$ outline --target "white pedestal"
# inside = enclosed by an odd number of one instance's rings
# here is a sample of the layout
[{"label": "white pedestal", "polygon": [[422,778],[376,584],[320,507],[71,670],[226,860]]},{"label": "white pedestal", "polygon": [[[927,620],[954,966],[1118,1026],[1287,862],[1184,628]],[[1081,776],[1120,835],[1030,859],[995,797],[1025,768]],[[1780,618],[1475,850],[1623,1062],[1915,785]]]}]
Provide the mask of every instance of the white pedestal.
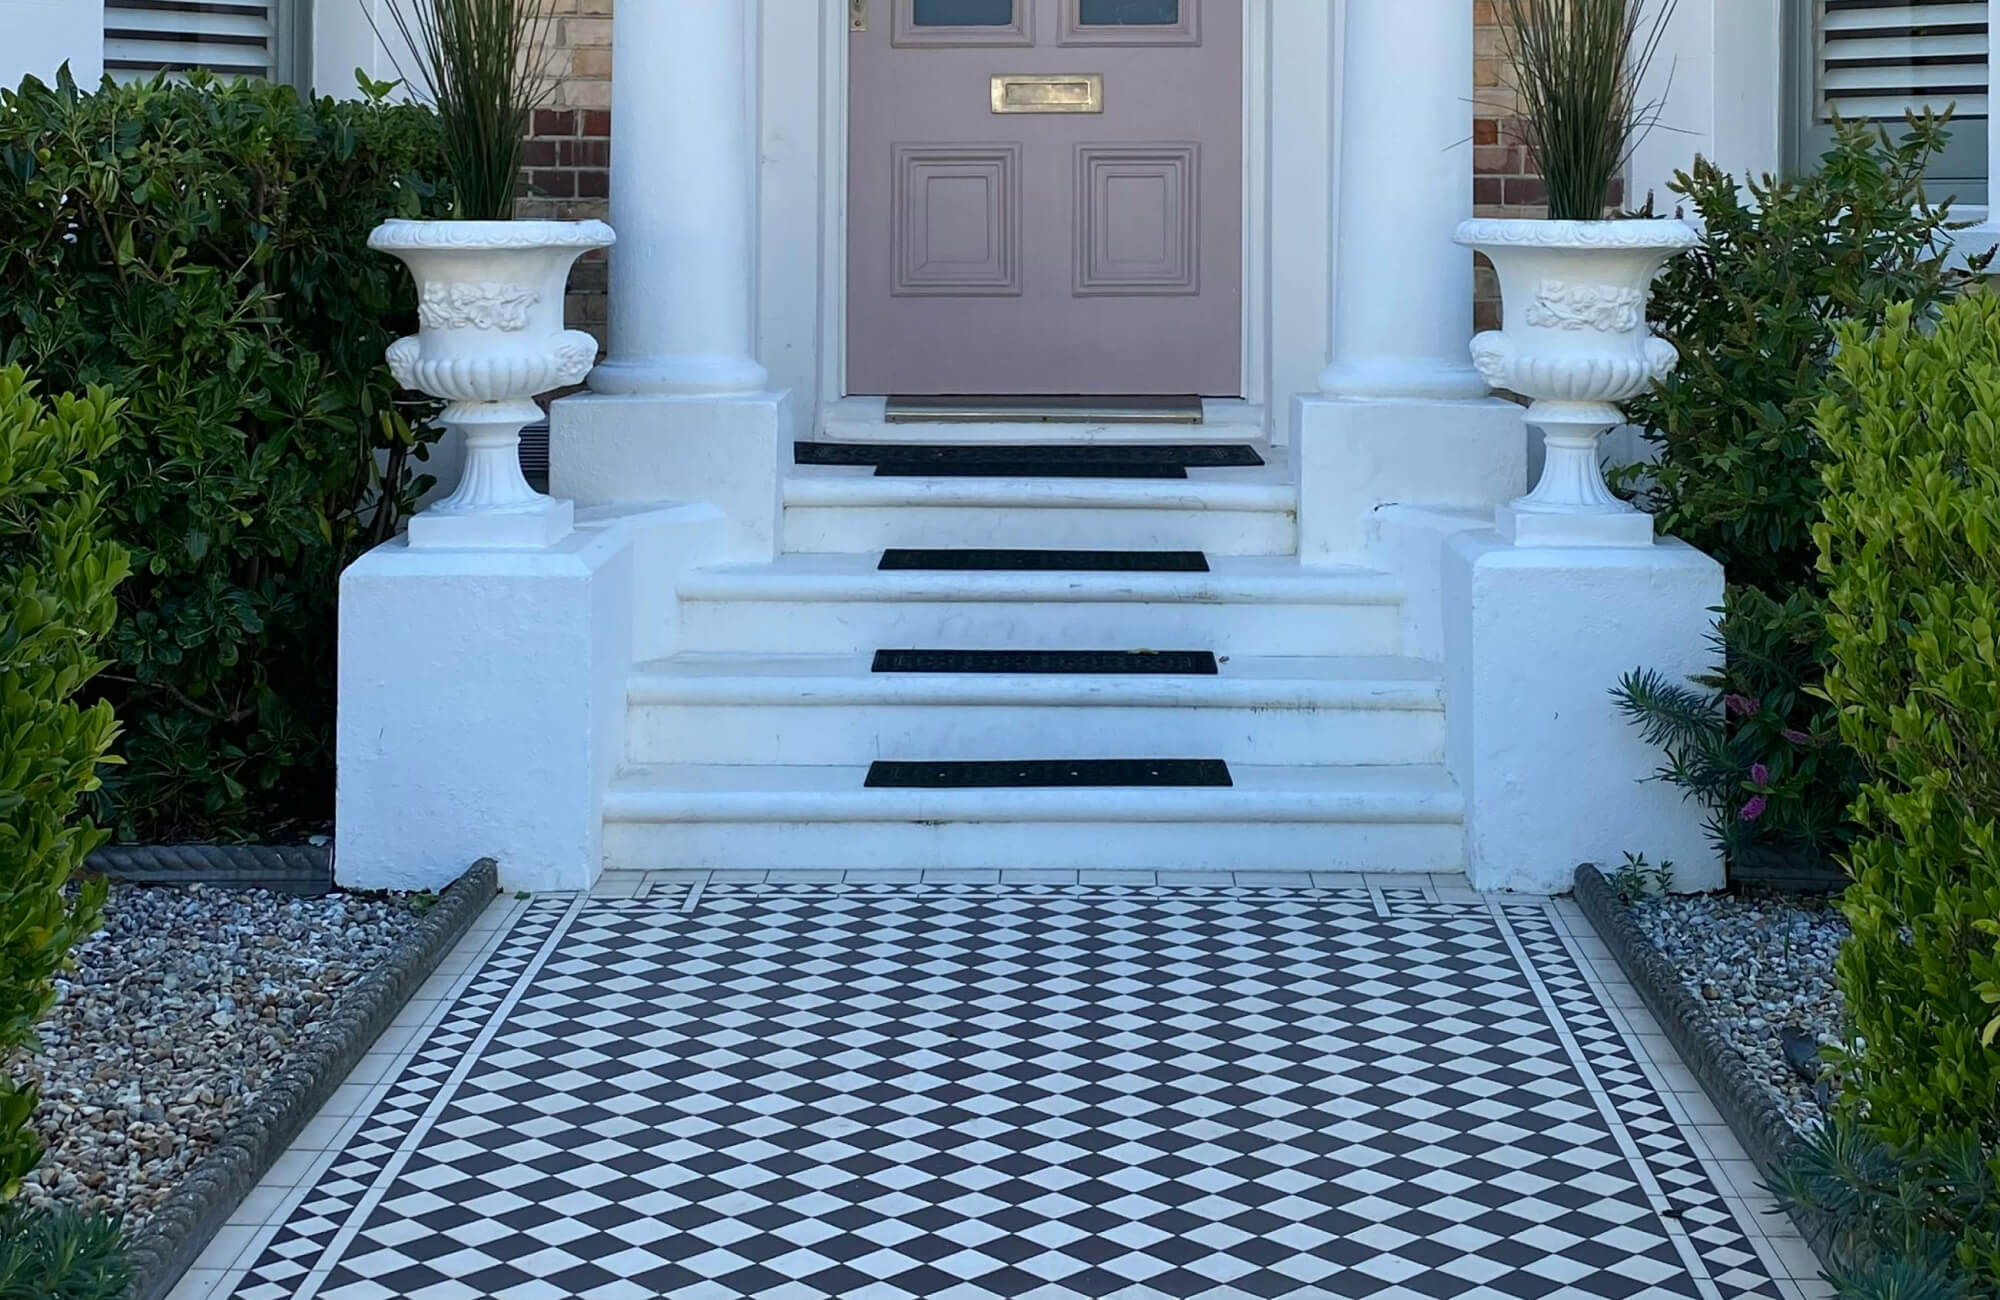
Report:
[{"label": "white pedestal", "polygon": [[1379,506],[1396,503],[1491,510],[1525,490],[1527,437],[1520,406],[1498,399],[1454,400],[1340,398],[1309,394],[1294,398],[1295,457],[1300,481],[1299,523],[1300,557],[1303,564],[1361,563],[1368,547],[1370,517]]},{"label": "white pedestal", "polygon": [[1676,890],[1708,890],[1723,885],[1723,863],[1702,829],[1703,811],[1676,787],[1651,779],[1663,760],[1616,711],[1610,692],[1624,672],[1645,666],[1677,680],[1713,667],[1709,636],[1723,595],[1723,571],[1712,559],[1672,538],[1641,548],[1514,546],[1485,530],[1451,536],[1443,548],[1442,609],[1448,704],[1448,760],[1466,798],[1469,873],[1475,888],[1546,893],[1566,891],[1578,863],[1615,866],[1627,851],[1673,862]]},{"label": "white pedestal", "polygon": [[713,503],[728,520],[723,558],[753,562],[775,558],[779,536],[782,480],[792,461],[791,441],[797,436],[789,393],[761,393],[739,396],[611,395],[588,393],[562,399],[551,406],[551,493],[585,506],[700,501]]},{"label": "white pedestal", "polygon": [[574,531],[574,506],[570,500],[544,498],[540,505],[506,513],[480,512],[459,514],[432,508],[409,518],[407,541],[412,549],[499,549],[544,548],[555,545]]},{"label": "white pedestal", "polygon": [[1652,515],[1635,510],[1586,513],[1539,512],[1508,504],[1495,511],[1495,529],[1503,540],[1522,547],[1651,547],[1655,540]]},{"label": "white pedestal", "polygon": [[527,550],[421,549],[400,540],[376,548],[350,566],[341,579],[337,744],[336,875],[343,887],[370,889],[441,889],[481,856],[497,858],[504,886],[538,891],[587,889],[601,870],[602,798],[623,751],[626,684],[632,661],[671,650],[671,573],[712,557],[724,527],[719,512],[699,505],[666,510],[585,512],[574,533],[547,548]]}]

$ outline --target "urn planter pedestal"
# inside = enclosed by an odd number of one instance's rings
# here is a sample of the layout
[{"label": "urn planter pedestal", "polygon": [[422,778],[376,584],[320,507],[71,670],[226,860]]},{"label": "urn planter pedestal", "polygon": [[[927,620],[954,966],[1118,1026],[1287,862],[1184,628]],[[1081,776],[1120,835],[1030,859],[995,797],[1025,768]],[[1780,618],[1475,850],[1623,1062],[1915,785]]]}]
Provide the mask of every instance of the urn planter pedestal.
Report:
[{"label": "urn planter pedestal", "polygon": [[535,395],[582,381],[597,359],[595,337],[563,327],[567,279],[573,263],[587,251],[609,247],[616,239],[610,227],[598,221],[388,221],[372,232],[369,246],[403,260],[418,285],[420,332],[393,343],[386,356],[397,382],[448,401],[440,422],[463,433],[467,444],[464,467],[456,490],[409,520],[408,543],[412,548],[512,548],[552,546],[573,531],[573,504],[534,491],[520,471],[519,431],[542,416]]},{"label": "urn planter pedestal", "polygon": [[1691,226],[1679,220],[1555,221],[1481,219],[1460,224],[1456,241],[1488,256],[1502,285],[1504,328],[1478,334],[1470,345],[1474,363],[1492,386],[1532,399],[1525,420],[1544,432],[1547,460],[1534,490],[1496,510],[1495,526],[1505,540],[1520,546],[1647,546],[1653,542],[1653,518],[1610,493],[1597,457],[1600,436],[1624,421],[1619,405],[1675,370],[1679,358],[1672,344],[1651,334],[1645,317],[1652,281],[1668,260],[1699,240]]}]

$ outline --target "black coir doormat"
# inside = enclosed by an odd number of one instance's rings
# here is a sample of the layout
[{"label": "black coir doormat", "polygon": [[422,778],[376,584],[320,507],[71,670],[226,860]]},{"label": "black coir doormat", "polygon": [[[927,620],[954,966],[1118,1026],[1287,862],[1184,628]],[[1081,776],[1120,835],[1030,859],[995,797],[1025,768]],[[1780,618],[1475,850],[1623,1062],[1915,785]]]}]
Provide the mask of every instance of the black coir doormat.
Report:
[{"label": "black coir doormat", "polygon": [[1018,571],[1209,572],[1209,566],[1202,551],[1130,551],[951,548],[930,549],[892,548],[884,550],[879,566],[880,570]]},{"label": "black coir doormat", "polygon": [[1189,468],[1238,468],[1259,466],[1265,463],[1254,447],[1243,444],[867,444],[799,442],[795,444],[795,462],[801,465],[873,466],[880,477],[1185,478]]},{"label": "black coir doormat", "polygon": [[878,673],[970,674],[1185,675],[1217,675],[1219,671],[1216,655],[1208,651],[1117,651],[901,649],[876,651],[871,671]]},{"label": "black coir doormat", "polygon": [[908,762],[878,761],[871,766],[865,785],[870,788],[965,789],[974,788],[1229,787],[1234,784],[1224,760],[1162,759],[1124,759],[1116,760],[1067,760]]}]

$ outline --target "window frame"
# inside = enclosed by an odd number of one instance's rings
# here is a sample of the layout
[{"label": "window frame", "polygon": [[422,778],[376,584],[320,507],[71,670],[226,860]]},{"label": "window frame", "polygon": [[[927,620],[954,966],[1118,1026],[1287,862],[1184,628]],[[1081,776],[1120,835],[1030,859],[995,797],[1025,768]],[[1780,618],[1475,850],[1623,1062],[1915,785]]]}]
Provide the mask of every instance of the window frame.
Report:
[{"label": "window frame", "polygon": [[[315,0],[270,0],[272,38],[270,52],[270,82],[295,86],[304,95],[313,94],[313,12]],[[99,35],[100,42],[115,23],[114,10],[100,2]],[[170,76],[176,70],[166,69]]]},{"label": "window frame", "polygon": [[[1820,0],[1789,0],[1785,7],[1782,38],[1787,51],[1785,99],[1787,106],[1783,158],[1788,173],[1797,175],[1815,169],[1832,142],[1832,127],[1818,122],[1818,90],[1821,68],[1816,12]],[[1935,202],[1952,195],[1955,207],[1986,210],[1994,179],[1992,175],[1990,118],[1993,100],[1989,93],[1989,120],[1952,122],[1952,140],[1933,171],[1936,189],[1930,196]],[[1989,30],[1987,72],[1990,85],[1994,77],[1993,41]],[[1899,122],[1882,122],[1893,138],[1899,135]]]}]

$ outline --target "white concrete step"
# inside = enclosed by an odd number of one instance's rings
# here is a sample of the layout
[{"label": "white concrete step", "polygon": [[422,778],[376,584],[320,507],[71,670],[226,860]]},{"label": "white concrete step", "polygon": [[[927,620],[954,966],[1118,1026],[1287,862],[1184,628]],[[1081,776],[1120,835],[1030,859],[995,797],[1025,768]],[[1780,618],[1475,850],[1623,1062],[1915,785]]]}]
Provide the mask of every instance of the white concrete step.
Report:
[{"label": "white concrete step", "polygon": [[1060,868],[1145,867],[1149,869],[1447,871],[1463,867],[1461,795],[1441,766],[1285,767],[1232,765],[1233,788],[1151,788],[912,790],[864,788],[864,766],[642,766],[622,772],[606,798],[606,866],[621,869],[903,866],[989,868],[1032,866]]},{"label": "white concrete step", "polygon": [[1436,764],[1445,760],[1442,685],[1436,665],[1400,658],[1231,657],[1217,675],[999,674],[872,673],[870,654],[821,656],[686,655],[640,666],[629,685],[628,759],[636,763],[761,764],[840,764],[877,759],[1108,758],[1184,753],[1267,765]]},{"label": "white concrete step", "polygon": [[1093,549],[1202,549],[1213,555],[1290,555],[1296,552],[1296,491],[1283,450],[1261,449],[1268,463],[1258,467],[1190,469],[1188,479],[877,478],[870,467],[808,466],[795,468],[784,481],[784,550],[805,553],[860,552],[898,546]]},{"label": "white concrete step", "polygon": [[723,567],[686,573],[680,581],[682,650],[693,652],[839,655],[902,647],[955,648],[1214,650],[1219,654],[1300,655],[1392,655],[1399,651],[1402,587],[1390,574],[1362,568],[1306,568],[1286,557],[1211,557],[1208,573],[879,571],[877,554],[783,556],[774,564]]}]

